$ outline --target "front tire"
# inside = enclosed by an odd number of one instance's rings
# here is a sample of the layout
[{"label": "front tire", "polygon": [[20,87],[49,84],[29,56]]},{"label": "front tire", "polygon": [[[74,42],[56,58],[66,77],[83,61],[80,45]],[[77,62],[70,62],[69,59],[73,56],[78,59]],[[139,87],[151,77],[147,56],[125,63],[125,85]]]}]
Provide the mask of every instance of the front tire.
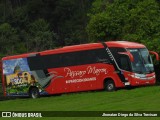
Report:
[{"label": "front tire", "polygon": [[115,91],[116,89],[115,84],[113,80],[108,80],[106,81],[105,81],[104,85],[104,89],[107,91],[112,92],[110,91]]},{"label": "front tire", "polygon": [[32,88],[31,88],[29,92],[29,96],[34,99],[41,97],[40,96],[40,94],[38,88],[34,87]]}]

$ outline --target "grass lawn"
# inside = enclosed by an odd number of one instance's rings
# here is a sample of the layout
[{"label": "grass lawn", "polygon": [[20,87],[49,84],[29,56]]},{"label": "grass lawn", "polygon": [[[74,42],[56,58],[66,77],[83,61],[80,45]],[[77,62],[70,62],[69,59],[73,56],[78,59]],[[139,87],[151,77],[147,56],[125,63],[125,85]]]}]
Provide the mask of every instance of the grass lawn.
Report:
[{"label": "grass lawn", "polygon": [[[59,96],[42,97],[38,99],[34,99],[26,98],[21,99],[17,98],[18,99],[4,101],[0,101],[0,111],[160,111],[160,86],[147,86],[149,87],[144,87],[132,89],[130,90],[122,89],[115,92],[107,92],[103,91],[93,92],[86,92],[70,94],[66,94]],[[82,118],[76,117],[68,118],[70,117],[66,118],[65,119],[65,120],[80,119],[86,119],[86,120],[90,119],[95,120],[100,119],[104,120],[109,119],[116,119],[114,120],[124,119],[122,120],[129,119],[134,120],[141,119],[145,119],[143,120],[150,119],[157,120],[160,118],[155,118],[145,117],[141,118],[133,117],[128,118],[118,117],[111,118],[111,117],[94,117]],[[52,118],[32,118],[35,119],[44,119],[48,120],[49,119],[54,119]],[[60,117],[59,118],[64,120],[64,118]],[[23,118],[24,120],[28,118]]]}]

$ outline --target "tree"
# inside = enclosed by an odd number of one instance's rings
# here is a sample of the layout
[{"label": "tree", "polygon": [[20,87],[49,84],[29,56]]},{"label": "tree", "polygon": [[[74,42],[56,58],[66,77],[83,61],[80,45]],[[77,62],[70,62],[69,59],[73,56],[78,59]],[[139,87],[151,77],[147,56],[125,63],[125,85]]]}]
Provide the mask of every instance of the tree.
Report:
[{"label": "tree", "polygon": [[[87,12],[89,9],[93,0],[88,1],[86,0],[0,0],[0,24],[2,28],[4,23],[8,24],[14,32],[13,34],[16,36],[18,43],[17,41],[16,47],[11,45],[13,44],[9,42],[8,43],[8,47],[14,47],[12,54],[13,53],[20,53],[28,51],[29,52],[39,50],[37,51],[42,50],[49,49],[54,47],[58,47],[68,45],[78,44],[85,43],[89,42],[87,34],[85,30],[87,23],[88,19],[87,18]],[[45,30],[40,29],[42,28],[43,26]]]},{"label": "tree", "polygon": [[90,14],[89,13],[90,20],[87,26],[87,31],[90,37],[94,42],[98,39],[103,40],[117,39],[119,40],[124,39],[134,41],[141,42],[141,40],[151,40],[157,37],[160,33],[160,15],[158,3],[154,0],[140,0],[142,1],[137,0],[131,1],[133,0],[127,0],[123,1],[117,0],[112,1],[106,0],[97,0],[93,3],[93,7]]},{"label": "tree", "polygon": [[30,24],[28,30],[29,36],[27,42],[26,40],[28,51],[38,51],[50,49],[55,47],[54,44],[56,37],[55,33],[52,31],[50,31],[49,27],[49,23],[48,23],[43,19],[39,19]]},{"label": "tree", "polygon": [[23,47],[21,46],[19,46],[20,41],[18,36],[17,33],[16,29],[14,29],[11,25],[7,23],[4,23],[0,25],[0,43],[1,47],[0,48],[1,54],[6,54],[10,55],[12,54],[16,54],[19,49],[19,47]]},{"label": "tree", "polygon": [[15,8],[13,12],[14,14],[14,15],[10,21],[9,20],[10,24],[12,24],[13,27],[20,31],[22,30],[20,29],[26,29],[26,27],[29,23],[29,19],[28,14],[26,7],[19,7]]},{"label": "tree", "polygon": [[55,7],[49,9],[52,9],[50,13],[52,16],[56,16],[51,18],[50,17],[50,22],[54,29],[57,34],[58,34],[59,38],[57,42],[57,45],[62,46],[66,45],[70,45],[84,43],[88,42],[88,37],[86,33],[85,28],[87,24],[87,12],[90,7],[90,5],[92,2],[93,1],[79,0],[59,0],[55,2],[51,1],[53,2],[50,3],[55,5]]}]

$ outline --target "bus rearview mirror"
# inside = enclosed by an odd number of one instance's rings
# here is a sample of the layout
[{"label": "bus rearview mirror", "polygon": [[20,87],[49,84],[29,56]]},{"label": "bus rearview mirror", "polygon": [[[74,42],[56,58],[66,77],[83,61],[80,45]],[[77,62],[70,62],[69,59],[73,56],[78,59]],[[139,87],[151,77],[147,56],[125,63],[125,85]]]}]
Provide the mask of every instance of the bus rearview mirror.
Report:
[{"label": "bus rearview mirror", "polygon": [[120,54],[127,55],[132,63],[133,61],[134,63],[134,58],[132,54],[128,51],[126,52],[117,52]]},{"label": "bus rearview mirror", "polygon": [[153,51],[149,51],[149,53],[155,55],[156,56],[156,60],[159,61],[159,57],[158,53]]}]

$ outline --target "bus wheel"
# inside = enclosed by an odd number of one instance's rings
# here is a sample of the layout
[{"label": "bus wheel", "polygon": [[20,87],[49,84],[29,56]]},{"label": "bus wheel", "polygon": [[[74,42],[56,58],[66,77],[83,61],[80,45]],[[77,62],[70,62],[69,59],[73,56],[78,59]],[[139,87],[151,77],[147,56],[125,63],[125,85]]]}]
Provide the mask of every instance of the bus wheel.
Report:
[{"label": "bus wheel", "polygon": [[40,94],[38,88],[34,87],[32,88],[31,88],[29,92],[29,96],[34,99],[40,97]]},{"label": "bus wheel", "polygon": [[104,89],[107,91],[112,92],[110,91],[115,91],[116,88],[115,87],[114,81],[112,80],[109,80],[105,81],[104,85]]}]

